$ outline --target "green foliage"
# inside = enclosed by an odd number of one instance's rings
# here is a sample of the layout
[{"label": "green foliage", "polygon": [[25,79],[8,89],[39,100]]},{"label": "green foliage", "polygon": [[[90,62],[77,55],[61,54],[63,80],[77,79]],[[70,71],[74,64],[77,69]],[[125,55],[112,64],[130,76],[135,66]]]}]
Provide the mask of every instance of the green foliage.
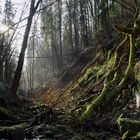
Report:
[{"label": "green foliage", "polygon": [[127,131],[123,134],[122,139],[122,140],[126,140],[131,138],[136,135],[136,132],[132,131]]}]

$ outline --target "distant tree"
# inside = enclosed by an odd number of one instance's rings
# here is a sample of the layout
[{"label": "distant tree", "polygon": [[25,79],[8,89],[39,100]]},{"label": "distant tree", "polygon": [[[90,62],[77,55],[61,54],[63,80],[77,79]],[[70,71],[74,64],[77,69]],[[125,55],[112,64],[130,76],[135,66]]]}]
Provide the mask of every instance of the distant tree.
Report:
[{"label": "distant tree", "polygon": [[58,0],[58,4],[59,18],[59,50],[60,54],[59,52],[60,56],[59,59],[60,57],[59,63],[60,61],[59,68],[61,70],[62,70],[63,64],[63,55],[62,42],[62,0]]}]

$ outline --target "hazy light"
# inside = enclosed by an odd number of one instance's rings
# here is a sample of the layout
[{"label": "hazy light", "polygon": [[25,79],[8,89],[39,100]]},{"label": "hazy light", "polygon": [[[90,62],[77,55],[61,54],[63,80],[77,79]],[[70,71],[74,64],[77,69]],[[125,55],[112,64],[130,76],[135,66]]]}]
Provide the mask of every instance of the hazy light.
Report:
[{"label": "hazy light", "polygon": [[7,26],[2,23],[0,23],[0,33],[4,33],[4,32],[8,31],[9,27]]}]

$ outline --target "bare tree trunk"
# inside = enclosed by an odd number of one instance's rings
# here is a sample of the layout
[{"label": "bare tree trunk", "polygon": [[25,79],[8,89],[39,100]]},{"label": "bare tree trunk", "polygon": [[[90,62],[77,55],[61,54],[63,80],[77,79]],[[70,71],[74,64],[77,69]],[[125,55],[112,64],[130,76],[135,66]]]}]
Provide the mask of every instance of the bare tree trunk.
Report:
[{"label": "bare tree trunk", "polygon": [[98,26],[97,19],[97,13],[98,15],[97,10],[97,1],[95,0],[94,3],[94,29],[95,31],[98,27],[96,26]]},{"label": "bare tree trunk", "polygon": [[60,41],[59,39],[60,43],[60,49],[59,47],[60,55],[60,67],[59,65],[61,71],[63,64],[63,58],[62,54],[63,56],[62,47],[62,27],[61,22],[62,24],[62,0],[60,0],[58,1],[59,13],[59,37]]},{"label": "bare tree trunk", "polygon": [[[39,5],[42,1],[43,0],[38,0],[37,4],[36,1],[37,0],[32,0],[31,3],[29,15],[26,28],[25,31],[24,37],[23,39],[22,46],[19,58],[17,67],[14,78],[12,85],[12,86],[11,90],[13,95],[17,95],[16,94],[19,84],[22,72],[23,65],[24,63],[24,59],[25,53],[27,46],[29,34],[32,22],[34,14],[35,14],[35,12],[37,9]],[[36,7],[35,5],[36,2]]]},{"label": "bare tree trunk", "polygon": [[69,21],[69,27],[70,39],[71,43],[70,41],[71,45],[71,50],[73,54],[74,55],[75,55],[73,41],[73,32],[72,28],[73,30],[72,25],[72,16],[71,3],[68,3],[68,1],[66,1],[67,9],[68,9]]},{"label": "bare tree trunk", "polygon": [[[55,71],[55,56],[54,43],[54,38],[53,25],[53,15],[50,20],[51,20],[51,39],[52,53],[52,68],[54,74]],[[52,5],[51,8],[51,13],[53,13],[52,9]]]},{"label": "bare tree trunk", "polygon": [[[121,9],[121,15],[123,18],[124,14],[124,8],[122,4]],[[124,1],[122,0],[123,1],[121,1],[123,5],[124,3]]]},{"label": "bare tree trunk", "polygon": [[77,14],[78,9],[76,8],[78,8],[78,4],[76,0],[74,0],[74,25],[75,39],[75,53],[78,54],[80,50],[79,46],[80,48],[79,43],[79,29],[78,16],[78,12]]}]

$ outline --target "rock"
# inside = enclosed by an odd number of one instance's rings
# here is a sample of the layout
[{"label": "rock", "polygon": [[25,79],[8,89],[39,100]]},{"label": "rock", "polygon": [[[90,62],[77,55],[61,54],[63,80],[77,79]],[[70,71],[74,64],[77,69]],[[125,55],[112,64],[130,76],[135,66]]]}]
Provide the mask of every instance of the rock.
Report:
[{"label": "rock", "polygon": [[27,126],[24,124],[19,124],[21,125],[16,125],[8,127],[6,126],[0,127],[0,139],[5,139],[16,140],[20,140],[24,139],[24,128]]}]

